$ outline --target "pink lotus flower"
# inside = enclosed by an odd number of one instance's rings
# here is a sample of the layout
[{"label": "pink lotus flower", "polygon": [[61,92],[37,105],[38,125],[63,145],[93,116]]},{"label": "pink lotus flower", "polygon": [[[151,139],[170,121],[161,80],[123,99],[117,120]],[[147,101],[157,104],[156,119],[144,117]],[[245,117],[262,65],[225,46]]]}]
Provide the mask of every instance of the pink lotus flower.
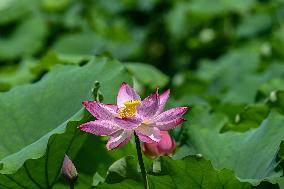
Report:
[{"label": "pink lotus flower", "polygon": [[161,136],[161,140],[158,142],[148,143],[144,143],[142,147],[144,154],[151,157],[155,157],[168,155],[172,155],[175,150],[176,146],[176,144],[175,140],[171,137],[167,131],[162,131],[160,132]]},{"label": "pink lotus flower", "polygon": [[117,147],[120,147],[128,143],[134,134],[134,133],[138,136],[140,140],[146,143],[159,142],[161,139],[161,131],[165,131],[173,128],[185,121],[181,116],[187,111],[188,107],[179,107],[164,111],[164,107],[168,99],[171,90],[166,91],[160,95],[157,92],[147,97],[141,101],[140,96],[126,83],[122,83],[117,96],[117,105],[111,105],[93,101],[84,101],[83,104],[90,113],[97,118],[97,120],[88,122],[81,125],[79,127],[82,131],[101,136],[111,136],[107,144],[107,149],[110,150]]}]

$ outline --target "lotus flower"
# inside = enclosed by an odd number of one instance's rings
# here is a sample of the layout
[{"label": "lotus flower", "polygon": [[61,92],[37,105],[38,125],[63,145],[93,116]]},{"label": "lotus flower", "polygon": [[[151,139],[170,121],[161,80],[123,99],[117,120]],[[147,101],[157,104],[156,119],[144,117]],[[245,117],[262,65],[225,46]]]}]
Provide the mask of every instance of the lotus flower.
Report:
[{"label": "lotus flower", "polygon": [[151,157],[155,157],[167,155],[172,155],[175,150],[176,146],[176,143],[174,139],[169,135],[168,131],[162,131],[160,132],[161,136],[161,140],[158,142],[148,143],[144,143],[142,147],[144,154]]},{"label": "lotus flower", "polygon": [[165,131],[174,128],[185,121],[181,116],[187,111],[188,107],[179,107],[164,111],[164,108],[170,94],[170,90],[165,91],[163,94],[159,95],[157,92],[147,97],[141,101],[140,97],[133,88],[132,88],[126,83],[122,83],[117,96],[117,105],[111,105],[93,101],[84,101],[83,104],[85,107],[97,120],[85,123],[79,126],[80,130],[99,136],[110,136],[110,138],[106,145],[108,150],[109,150],[126,145],[135,133],[139,137],[140,141],[147,143],[158,142],[161,140],[161,131]]}]

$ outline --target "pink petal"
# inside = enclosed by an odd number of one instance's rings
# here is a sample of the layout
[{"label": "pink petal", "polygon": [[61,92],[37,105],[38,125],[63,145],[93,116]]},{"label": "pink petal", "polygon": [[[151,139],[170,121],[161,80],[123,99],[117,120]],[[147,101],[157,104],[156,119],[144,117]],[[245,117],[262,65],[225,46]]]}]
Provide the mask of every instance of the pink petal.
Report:
[{"label": "pink petal", "polygon": [[121,131],[116,132],[118,133],[113,134],[107,143],[106,147],[107,147],[108,150],[111,150],[117,147],[120,147],[128,143],[131,138],[133,134],[133,131],[125,131],[121,130]]},{"label": "pink petal", "polygon": [[105,104],[105,106],[106,106],[116,112],[117,112],[118,109],[117,105],[109,104]]},{"label": "pink petal", "polygon": [[137,108],[137,112],[141,117],[149,119],[149,118],[153,117],[156,113],[158,109],[159,105],[159,97],[157,93],[156,93],[154,94],[153,94],[144,99],[141,103]]},{"label": "pink petal", "polygon": [[188,109],[187,107],[176,107],[178,108],[173,108],[164,112],[160,114],[154,118],[154,122],[166,122],[174,120],[181,117]]},{"label": "pink petal", "polygon": [[140,125],[142,126],[138,127],[135,131],[140,140],[147,143],[158,142],[159,142],[161,138],[160,131],[158,128],[154,127],[147,126],[145,125]]},{"label": "pink petal", "polygon": [[163,93],[160,95],[159,96],[159,106],[157,112],[157,114],[159,114],[163,112],[165,105],[168,99],[170,94],[170,90],[169,89],[167,90]]},{"label": "pink petal", "polygon": [[160,148],[164,150],[169,149],[172,147],[172,139],[168,132],[166,131],[162,131],[160,132],[161,134],[161,139],[159,143],[158,143]]},{"label": "pink petal", "polygon": [[161,131],[161,139],[159,143],[158,144],[158,148],[161,153],[166,154],[172,154],[176,147],[176,145],[175,140],[171,137],[167,131]]},{"label": "pink petal", "polygon": [[117,125],[119,125],[120,128],[129,130],[137,128],[141,123],[142,121],[141,119],[133,117],[134,118],[115,118],[114,121]]},{"label": "pink petal", "polygon": [[138,131],[135,131],[135,132],[138,137],[140,141],[147,143],[151,143],[156,142],[154,141],[149,137],[146,135],[145,135]]},{"label": "pink petal", "polygon": [[94,120],[96,121],[91,121],[83,124],[78,127],[83,131],[93,134],[101,136],[106,136],[116,132],[116,131],[120,130],[120,127],[118,125],[111,121],[107,120]]},{"label": "pink petal", "polygon": [[164,149],[160,148],[160,152],[161,151],[163,150],[165,154],[165,155],[169,155],[173,154],[176,149],[176,142],[173,138],[172,141],[172,147],[169,149]]},{"label": "pink petal", "polygon": [[158,128],[160,129],[158,130],[165,131],[172,129],[186,121],[186,120],[182,118],[178,118],[176,119],[164,122],[156,122],[155,126]]},{"label": "pink petal", "polygon": [[132,138],[132,134],[131,136],[127,137],[123,142],[119,144],[116,148],[120,148],[127,144],[131,139]]},{"label": "pink petal", "polygon": [[128,101],[135,100],[140,100],[140,96],[136,93],[134,89],[127,84],[128,83],[123,82],[119,90],[117,97],[117,105],[120,109],[120,107],[124,107],[124,103]]},{"label": "pink petal", "polygon": [[99,102],[93,101],[84,101],[83,104],[90,113],[98,119],[110,120],[116,117],[117,112],[113,109],[113,105],[111,108],[110,105],[106,105]]}]

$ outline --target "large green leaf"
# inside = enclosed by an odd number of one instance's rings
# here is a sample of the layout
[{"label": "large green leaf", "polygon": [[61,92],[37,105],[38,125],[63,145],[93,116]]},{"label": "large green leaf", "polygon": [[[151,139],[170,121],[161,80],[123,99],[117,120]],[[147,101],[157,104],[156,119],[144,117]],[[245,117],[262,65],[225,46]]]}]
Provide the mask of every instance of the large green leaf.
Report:
[{"label": "large green leaf", "polygon": [[[172,188],[185,189],[189,188],[196,189],[202,188],[207,189],[215,189],[219,188],[230,189],[241,189],[250,188],[250,185],[247,183],[242,183],[236,179],[234,175],[231,171],[225,170],[218,171],[214,169],[209,161],[192,156],[193,157],[189,156],[181,160],[173,160],[168,157],[164,157],[160,159],[161,172],[151,172],[148,174],[149,184],[150,188],[159,188],[170,189]],[[137,163],[135,163],[135,159],[127,157],[116,162],[110,167],[108,177],[107,175],[106,183],[99,185],[98,189],[99,188],[143,188],[143,184],[141,180],[137,174]],[[121,181],[124,177],[125,180]]]},{"label": "large green leaf", "polygon": [[0,184],[7,187],[18,188],[34,188],[35,183],[47,188],[55,183],[64,153],[69,153],[69,149],[72,151],[71,156],[80,148],[82,140],[74,140],[83,134],[76,129],[79,120],[86,121],[86,118],[82,119],[84,115],[82,111],[78,112],[82,108],[81,101],[93,98],[91,90],[94,85],[94,81],[98,80],[101,84],[101,91],[104,95],[105,102],[114,103],[119,84],[130,79],[123,66],[116,61],[103,58],[92,58],[89,63],[83,66],[75,65],[62,66],[62,65],[56,67],[40,81],[34,84],[15,87],[11,91],[4,93],[0,93],[0,100],[1,104],[0,111],[1,123],[0,134],[1,140],[0,149],[1,169]]},{"label": "large green leaf", "polygon": [[[127,155],[132,155],[136,153],[135,149],[135,144],[131,142],[121,148],[115,149],[110,151],[105,148],[106,141],[101,137],[93,136],[89,135],[84,144],[81,148],[77,155],[75,160],[76,166],[80,174],[80,178],[84,179],[84,183],[88,186],[95,185],[97,184],[94,184],[100,181],[93,175],[98,175],[105,176],[109,167],[112,163],[121,158]],[[82,183],[79,179],[78,184],[81,185]],[[96,150],[89,150],[94,149]]]},{"label": "large green leaf", "polygon": [[264,120],[258,128],[242,133],[231,132],[219,133],[220,130],[227,121],[227,117],[221,114],[210,114],[204,109],[196,106],[193,110],[192,124],[188,129],[191,139],[191,141],[197,152],[202,154],[206,158],[210,159],[214,167],[219,169],[226,168],[233,170],[239,179],[246,180],[254,184],[258,183],[262,180],[280,176],[281,172],[274,171],[274,168],[277,166],[276,157],[279,147],[279,145],[284,138],[284,129],[283,124],[284,120],[284,116],[277,113],[273,112]]},{"label": "large green leaf", "polygon": [[277,183],[278,183],[280,189],[284,189],[284,177],[279,177],[281,178],[277,179]]}]

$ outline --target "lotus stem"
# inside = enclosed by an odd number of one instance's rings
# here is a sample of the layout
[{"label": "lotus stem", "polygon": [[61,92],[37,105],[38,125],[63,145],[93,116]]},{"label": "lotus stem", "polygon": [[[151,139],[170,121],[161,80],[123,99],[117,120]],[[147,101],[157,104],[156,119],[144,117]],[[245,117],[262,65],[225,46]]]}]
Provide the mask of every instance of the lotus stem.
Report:
[{"label": "lotus stem", "polygon": [[70,183],[70,189],[75,189],[75,183],[76,182],[72,181]]},{"label": "lotus stem", "polygon": [[145,189],[149,189],[149,186],[146,172],[144,164],[141,150],[140,141],[137,135],[135,134],[134,133],[135,137],[136,148],[139,164],[140,168],[142,177],[144,183],[144,187]]}]

